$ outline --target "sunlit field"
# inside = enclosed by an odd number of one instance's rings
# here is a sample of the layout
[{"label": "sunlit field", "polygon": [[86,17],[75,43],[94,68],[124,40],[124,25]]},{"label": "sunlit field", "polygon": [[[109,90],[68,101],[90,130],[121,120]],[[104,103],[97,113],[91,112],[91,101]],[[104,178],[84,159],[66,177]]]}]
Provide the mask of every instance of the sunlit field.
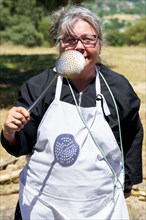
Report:
[{"label": "sunlit field", "polygon": [[[144,47],[115,47],[103,46],[102,49],[101,54],[102,62],[103,62],[108,65],[114,70],[125,75],[133,84],[136,84],[140,82],[144,82],[146,79],[145,71],[146,71],[145,67],[146,51]],[[35,55],[56,53],[56,50],[53,48],[48,48],[44,47],[38,48],[40,47],[30,48],[26,48],[22,46],[21,46],[4,45],[0,47],[0,55],[18,55],[16,54],[23,55]]]},{"label": "sunlit field", "polygon": [[[143,47],[115,47],[103,46],[101,51],[101,55],[102,61],[103,62],[108,65],[114,70],[125,75],[132,83],[134,85],[140,82],[144,82],[146,79],[145,71],[146,71],[145,61],[146,57],[146,49]],[[0,55],[42,55],[56,53],[57,53],[55,49],[56,48],[48,48],[44,47],[38,48],[40,47],[30,48],[26,48],[22,46],[10,46],[4,45],[0,47]]]},{"label": "sunlit field", "polygon": [[102,54],[101,56],[104,62],[111,66],[114,70],[126,76],[134,86],[141,82],[145,82],[146,78],[146,69],[145,62],[146,56],[145,52],[146,52],[144,47],[103,47]]}]

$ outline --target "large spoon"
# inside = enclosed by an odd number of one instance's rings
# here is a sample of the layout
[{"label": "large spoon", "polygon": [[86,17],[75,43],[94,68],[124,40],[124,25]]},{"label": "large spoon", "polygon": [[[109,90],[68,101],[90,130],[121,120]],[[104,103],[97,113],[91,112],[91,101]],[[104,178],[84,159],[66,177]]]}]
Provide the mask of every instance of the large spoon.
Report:
[{"label": "large spoon", "polygon": [[40,95],[31,105],[28,109],[29,112],[31,113],[38,105],[48,92],[51,87],[51,86],[58,76],[63,76],[67,78],[71,78],[76,76],[80,74],[84,68],[85,64],[85,60],[83,55],[79,52],[75,50],[68,50],[61,54],[59,58],[57,59],[55,64],[56,74],[55,76],[46,88]]}]

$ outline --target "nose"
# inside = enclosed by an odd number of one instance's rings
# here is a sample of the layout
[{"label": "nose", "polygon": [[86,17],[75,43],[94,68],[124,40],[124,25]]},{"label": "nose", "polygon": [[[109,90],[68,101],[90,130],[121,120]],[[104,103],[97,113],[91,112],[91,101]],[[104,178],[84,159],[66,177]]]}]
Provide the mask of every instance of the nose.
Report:
[{"label": "nose", "polygon": [[84,49],[85,48],[84,45],[80,39],[78,39],[75,49]]}]

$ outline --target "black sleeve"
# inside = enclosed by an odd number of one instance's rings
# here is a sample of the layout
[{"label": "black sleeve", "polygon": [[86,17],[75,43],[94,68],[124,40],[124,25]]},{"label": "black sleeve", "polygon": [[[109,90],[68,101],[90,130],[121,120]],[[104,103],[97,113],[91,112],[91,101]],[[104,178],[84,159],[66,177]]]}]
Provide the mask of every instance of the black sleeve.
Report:
[{"label": "black sleeve", "polygon": [[121,126],[122,139],[124,155],[125,177],[125,182],[130,184],[132,185],[137,184],[142,182],[142,151],[143,133],[143,129],[141,121],[139,116],[140,100],[137,95],[134,91],[128,80],[121,76],[118,85],[119,86],[114,89],[113,89],[118,107],[119,111]]},{"label": "black sleeve", "polygon": [[[118,107],[119,114],[121,126],[122,139],[123,145],[124,156],[125,176],[125,182],[131,184],[137,184],[142,182],[142,151],[143,133],[143,129],[141,121],[139,116],[140,100],[127,79],[122,75],[116,73],[112,71],[104,66],[103,65],[101,70],[113,94]],[[109,124],[116,138],[119,144],[119,133],[116,113],[114,104],[110,94],[104,82],[101,80],[102,89],[109,107],[111,114],[108,119]]]},{"label": "black sleeve", "polygon": [[[17,157],[23,155],[25,155],[31,153],[34,145],[35,145],[37,137],[37,130],[40,122],[46,110],[52,101],[53,101],[55,92],[56,83],[55,81],[50,90],[46,96],[41,102],[34,110],[31,114],[30,119],[30,120],[24,127],[21,131],[16,133],[16,142],[17,140],[16,146],[11,147],[4,137],[3,135],[3,131],[2,130],[1,137],[1,141],[2,145],[6,150],[9,153]],[[16,104],[16,106],[22,106],[26,108],[28,108],[38,97],[54,77],[54,73],[51,69],[47,69],[42,73],[32,78],[23,84],[19,91],[18,98]]]},{"label": "black sleeve", "polygon": [[129,87],[127,95],[127,104],[125,101],[125,104],[123,108],[123,112],[127,112],[127,114],[123,114],[123,117],[121,121],[121,127],[123,144],[125,161],[125,174],[126,182],[128,182],[132,184],[132,185],[137,184],[142,182],[142,151],[143,133],[143,129],[141,121],[139,115],[140,100],[134,92],[130,85],[129,86]]}]

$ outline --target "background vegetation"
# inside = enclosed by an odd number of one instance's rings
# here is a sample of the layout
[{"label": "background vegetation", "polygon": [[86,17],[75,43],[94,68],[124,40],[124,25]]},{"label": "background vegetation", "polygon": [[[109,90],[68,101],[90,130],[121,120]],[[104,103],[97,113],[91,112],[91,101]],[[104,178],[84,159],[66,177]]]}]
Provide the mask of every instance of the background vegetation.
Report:
[{"label": "background vegetation", "polygon": [[11,42],[17,45],[23,45],[28,47],[43,46],[49,45],[48,32],[48,28],[51,22],[51,12],[59,7],[69,5],[76,4],[80,4],[88,8],[93,10],[101,19],[101,21],[107,42],[108,45],[116,45],[120,46],[125,45],[144,45],[146,41],[146,34],[145,27],[146,23],[145,10],[145,0],[121,0],[123,1],[115,0],[92,0],[94,1],[86,0],[21,0],[0,0],[0,22],[1,44]]},{"label": "background vegetation", "polygon": [[[18,89],[23,82],[35,74],[37,74],[49,65],[53,64],[56,58],[55,52],[50,50],[48,35],[48,28],[51,23],[51,15],[52,11],[63,6],[75,4],[84,6],[92,10],[100,17],[107,46],[139,46],[144,47],[146,40],[146,31],[145,0],[121,0],[123,1],[115,0],[93,0],[92,2],[88,0],[14,0],[0,0],[0,35],[1,53],[0,60],[1,58],[0,71],[0,95],[1,100],[0,107],[4,108],[14,104]],[[123,71],[127,70],[131,75],[132,77],[138,77],[136,73],[132,76],[133,72],[129,68],[129,59],[126,61],[128,65],[127,68],[119,62],[120,69],[115,69],[118,71]],[[124,50],[124,53],[134,53],[138,54],[143,51],[143,49],[133,50],[133,48]],[[138,73],[142,70],[141,66],[141,60],[135,62]],[[122,61],[122,57],[119,58],[117,52],[114,60]],[[31,49],[24,52],[24,47],[28,47]],[[40,51],[44,47],[45,49],[45,55]],[[38,47],[39,53],[35,50],[34,54],[31,53]],[[112,49],[110,56],[115,56]],[[8,49],[5,56],[4,49]],[[109,62],[113,69],[115,66]],[[145,74],[141,73],[143,79]],[[107,60],[111,62],[111,57]],[[13,51],[16,46],[16,52]],[[29,55],[25,54],[29,51]],[[121,48],[120,53],[123,52]],[[129,56],[124,59],[131,57]]]}]

